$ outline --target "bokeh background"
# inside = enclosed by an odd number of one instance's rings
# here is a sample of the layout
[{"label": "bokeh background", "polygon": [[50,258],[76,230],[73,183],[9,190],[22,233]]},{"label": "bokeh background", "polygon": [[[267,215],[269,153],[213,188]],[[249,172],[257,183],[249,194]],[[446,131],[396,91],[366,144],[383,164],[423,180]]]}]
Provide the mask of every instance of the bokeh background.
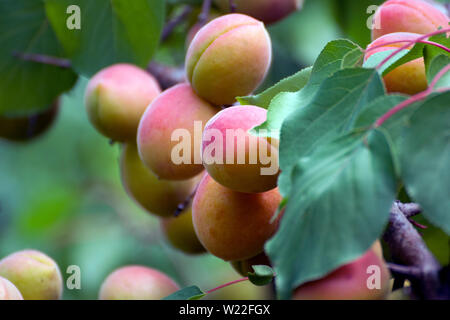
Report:
[{"label": "bokeh background", "polygon": [[[107,139],[98,134],[88,122],[83,100],[84,90],[88,79],[80,78],[75,87],[61,97],[61,108],[56,123],[46,134],[34,141],[24,144],[0,140],[0,258],[14,251],[29,248],[41,250],[57,261],[66,280],[69,275],[65,272],[69,265],[78,265],[81,269],[81,290],[65,290],[64,299],[96,299],[100,285],[107,275],[117,267],[132,264],[141,264],[162,270],[174,278],[181,286],[196,285],[207,290],[240,277],[227,263],[208,255],[188,256],[174,250],[166,242],[160,230],[158,219],[146,213],[127,196],[120,182],[118,163],[120,148],[118,144],[111,145]],[[303,10],[269,28],[273,43],[274,61],[268,78],[259,91],[307,66],[311,65],[327,42],[342,37],[349,38],[365,47],[370,41],[370,30],[365,26],[370,14],[366,13],[367,7],[382,2],[361,0],[306,0]],[[170,38],[161,47],[156,56],[157,61],[172,65],[182,65],[185,52],[185,39],[188,26],[184,24],[179,26]],[[219,292],[211,298],[234,299],[264,299],[272,297],[270,286],[262,288],[243,283]],[[431,226],[422,232],[429,246],[443,264],[449,264],[449,237],[423,220],[418,221]],[[177,13],[168,9],[168,17]]]}]

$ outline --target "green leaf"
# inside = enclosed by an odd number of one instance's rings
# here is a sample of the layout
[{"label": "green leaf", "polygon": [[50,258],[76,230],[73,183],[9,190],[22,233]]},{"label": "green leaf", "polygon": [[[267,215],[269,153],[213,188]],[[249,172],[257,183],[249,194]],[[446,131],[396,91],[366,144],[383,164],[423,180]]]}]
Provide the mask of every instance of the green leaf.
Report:
[{"label": "green leaf", "polygon": [[79,6],[81,13],[81,28],[72,30],[67,28],[67,19],[72,15],[65,12],[67,8],[74,3],[70,0],[45,0],[47,14],[59,40],[70,57],[75,69],[82,74],[89,76],[109,65],[121,62],[132,63],[145,68],[153,55],[158,45],[164,21],[164,8],[165,4],[163,0],[94,0],[80,0],[75,3]]},{"label": "green leaf", "polygon": [[30,53],[47,55],[57,57],[64,57],[63,51],[46,19],[44,6],[41,1],[29,0],[2,0],[0,4],[0,75],[0,114],[6,113],[29,114],[48,108],[57,96],[73,87],[78,76],[70,70],[34,62],[24,61],[12,55],[16,53]]},{"label": "green leaf", "polygon": [[257,286],[264,286],[270,283],[274,277],[274,273],[271,267],[264,265],[256,265],[252,266],[254,271],[253,273],[249,273],[248,276],[250,282]]},{"label": "green leaf", "polygon": [[[429,67],[427,71],[427,78],[429,83],[431,83],[436,75],[445,67],[449,65],[450,65],[450,56],[444,55],[436,55],[431,61]],[[446,74],[436,83],[435,88],[437,89],[439,88],[450,87],[450,72],[446,72]]]},{"label": "green leaf", "polygon": [[312,67],[308,67],[300,71],[295,74],[280,81],[276,84],[270,88],[259,94],[251,96],[242,97],[238,97],[237,100],[243,105],[255,105],[266,109],[269,107],[270,103],[275,96],[282,92],[293,92],[298,91],[304,87],[307,83],[310,77],[312,71]]},{"label": "green leaf", "polygon": [[390,209],[396,194],[396,184],[395,171],[388,138],[379,129],[368,132],[356,131],[319,146],[311,155],[299,161],[293,174],[293,185],[279,231],[266,245],[266,250],[275,268],[277,289],[281,299],[289,298],[293,289],[306,282],[321,278],[333,270],[357,258],[367,251],[381,234],[388,220]]},{"label": "green leaf", "polygon": [[[385,75],[391,71],[398,66],[406,62],[411,61],[407,59],[411,58],[412,61],[412,55],[410,55],[410,50],[403,50],[393,57],[382,66],[378,71],[381,75]],[[391,50],[388,50],[375,53],[366,60],[363,65],[364,68],[375,68],[388,57],[397,50],[395,49]],[[422,55],[420,51],[420,58]]]},{"label": "green leaf", "polygon": [[[356,51],[362,56],[361,48],[352,42],[347,40],[336,40],[327,44],[317,59],[311,71],[308,82],[303,88],[296,92],[284,92],[277,94],[271,101],[268,110],[267,121],[254,129],[252,133],[257,134],[260,129],[264,129],[270,137],[278,138],[283,121],[294,111],[301,108],[306,105],[311,101],[324,80],[339,70],[348,67],[349,61],[354,61],[354,55]],[[303,78],[299,86],[304,84]],[[304,71],[305,73],[310,71]]]},{"label": "green leaf", "polygon": [[281,173],[279,183],[282,194],[286,196],[289,192],[290,186],[290,177],[293,167],[301,157],[306,156],[319,145],[334,138],[340,134],[351,129],[358,114],[373,100],[384,95],[384,88],[380,77],[374,69],[355,68],[342,70],[325,80],[311,103],[293,112],[283,124],[281,132],[280,151],[280,161]]},{"label": "green leaf", "polygon": [[372,126],[378,119],[391,109],[402,102],[408,98],[402,95],[396,94],[392,94],[379,97],[367,105],[365,109],[359,114],[354,124],[353,128],[364,128]]},{"label": "green leaf", "polygon": [[450,92],[445,92],[429,99],[418,108],[409,120],[409,125],[405,128],[403,142],[399,147],[399,157],[402,168],[401,175],[409,195],[422,206],[426,218],[450,235],[450,198],[449,194],[450,186],[450,112],[449,106]]},{"label": "green leaf", "polygon": [[198,300],[204,297],[206,294],[196,286],[191,286],[182,289],[162,299],[163,300]]},{"label": "green leaf", "polygon": [[[425,65],[427,70],[428,70],[430,66],[432,61],[436,56],[444,54],[445,55],[449,57],[450,57],[450,53],[447,52],[435,46],[429,45],[425,45],[424,48],[423,53],[425,60]],[[450,48],[450,38],[449,38],[444,34],[440,34],[442,35],[437,35],[430,38],[427,40],[438,43],[445,46],[445,47]]]}]

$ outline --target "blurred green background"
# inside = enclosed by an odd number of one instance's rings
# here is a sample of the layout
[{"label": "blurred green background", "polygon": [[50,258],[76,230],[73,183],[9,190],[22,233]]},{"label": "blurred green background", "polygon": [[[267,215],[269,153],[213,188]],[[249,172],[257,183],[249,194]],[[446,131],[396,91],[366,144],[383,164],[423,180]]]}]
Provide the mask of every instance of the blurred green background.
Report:
[{"label": "blurred green background", "polygon": [[[166,242],[160,231],[158,219],[147,214],[129,199],[121,185],[118,166],[119,144],[110,145],[109,141],[97,133],[89,123],[84,109],[83,96],[87,80],[81,77],[76,86],[61,98],[62,107],[55,125],[43,136],[28,144],[14,143],[0,140],[0,258],[14,251],[29,248],[41,250],[56,259],[66,280],[69,275],[65,272],[69,265],[78,265],[81,269],[81,290],[65,290],[64,299],[96,299],[100,285],[107,275],[117,267],[132,264],[140,264],[160,269],[173,277],[182,286],[195,284],[207,290],[240,277],[228,264],[209,255],[187,256],[172,249]],[[269,27],[273,42],[274,59],[271,71],[261,90],[311,64],[328,41],[342,37],[349,38],[364,46],[370,42],[370,30],[365,26],[370,14],[366,12],[367,7],[382,1],[350,0],[306,0],[304,9],[279,23]],[[156,60],[168,64],[179,65],[184,61],[186,25],[181,25],[157,53]],[[442,263],[449,264],[449,238],[439,230],[429,228],[423,232],[425,239]],[[216,298],[270,298],[270,288],[258,288],[248,284],[242,284],[221,292]],[[176,14],[169,10],[168,15]]]}]

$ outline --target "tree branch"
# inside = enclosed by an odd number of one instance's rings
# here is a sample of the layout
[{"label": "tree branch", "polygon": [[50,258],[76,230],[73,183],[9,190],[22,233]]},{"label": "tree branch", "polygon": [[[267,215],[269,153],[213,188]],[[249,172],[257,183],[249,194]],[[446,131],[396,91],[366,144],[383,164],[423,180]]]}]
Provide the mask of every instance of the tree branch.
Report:
[{"label": "tree branch", "polygon": [[421,236],[409,221],[408,218],[412,217],[420,212],[420,207],[415,204],[403,204],[396,200],[391,209],[389,225],[384,235],[384,239],[387,243],[390,249],[393,260],[402,265],[397,265],[391,264],[390,267],[393,274],[407,279],[411,281],[413,292],[415,296],[421,299],[445,299],[442,295],[442,285],[440,279],[441,266],[434,256],[428,249]]},{"label": "tree branch", "polygon": [[26,53],[14,52],[11,54],[15,57],[25,61],[29,61],[44,64],[50,65],[62,68],[71,68],[71,64],[70,60],[62,58],[55,57],[37,54],[31,53]]},{"label": "tree branch", "polygon": [[185,73],[183,68],[172,67],[154,62],[152,62],[148,65],[147,69],[158,81],[162,89],[166,89],[175,85],[186,81],[185,77]]}]

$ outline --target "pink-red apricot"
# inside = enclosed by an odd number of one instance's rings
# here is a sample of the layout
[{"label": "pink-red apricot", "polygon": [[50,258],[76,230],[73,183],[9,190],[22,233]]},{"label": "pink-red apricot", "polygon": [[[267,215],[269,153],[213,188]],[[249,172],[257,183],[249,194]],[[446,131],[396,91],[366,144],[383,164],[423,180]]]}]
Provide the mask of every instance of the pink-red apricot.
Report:
[{"label": "pink-red apricot", "polygon": [[0,278],[0,301],[3,300],[23,300],[23,298],[20,292],[15,285],[8,280],[8,279],[1,277]]},{"label": "pink-red apricot", "polygon": [[144,70],[129,64],[117,64],[108,67],[100,71],[89,80],[85,95],[85,103],[89,119],[94,126],[99,132],[115,141],[135,141],[139,122],[142,115],[150,103],[159,95],[161,91],[158,83],[153,76]]},{"label": "pink-red apricot", "polygon": [[372,40],[378,39],[380,37],[387,34],[399,32],[407,32],[421,34],[426,34],[432,32],[440,28],[445,28],[449,26],[449,20],[448,16],[432,5],[423,0],[388,0],[380,6],[374,16],[374,25],[372,31]]},{"label": "pink-red apricot", "polygon": [[[387,295],[389,291],[390,273],[385,263],[372,248],[361,257],[337,269],[321,279],[308,282],[296,289],[293,295],[293,300],[373,300],[384,299]],[[368,273],[369,267],[379,267],[380,287],[370,289],[368,285],[368,279],[373,273]]]},{"label": "pink-red apricot", "polygon": [[250,129],[264,122],[267,117],[267,110],[254,106],[237,106],[222,110],[207,123],[203,132],[202,149],[203,165],[211,177],[222,185],[235,191],[251,193],[264,192],[276,188],[279,170],[278,159],[278,141],[274,139],[256,136],[248,133]]},{"label": "pink-red apricot", "polygon": [[164,219],[161,220],[161,226],[164,233],[167,239],[172,246],[177,249],[185,253],[190,254],[197,254],[204,253],[205,249],[199,241],[194,228],[192,218],[192,207],[190,207],[185,210],[178,216]]},{"label": "pink-red apricot", "polygon": [[[418,58],[402,65],[391,71],[383,77],[386,89],[390,93],[402,93],[412,95],[423,91],[427,89],[428,85],[425,69],[424,58]],[[400,42],[392,44],[391,42],[396,41],[413,40],[421,36],[417,34],[402,32],[397,33],[387,34],[377,39],[370,44],[367,49],[387,43],[386,45],[379,48],[368,51],[365,56],[365,60],[375,53],[390,50],[395,50],[405,45],[405,42]]]},{"label": "pink-red apricot", "polygon": [[43,253],[35,250],[23,250],[12,254],[0,260],[0,275],[13,283],[21,293],[25,300],[56,300],[61,299],[63,288],[63,281],[61,273],[58,266],[55,261]]},{"label": "pink-red apricot", "polygon": [[179,290],[178,286],[173,280],[163,273],[154,269],[142,266],[127,266],[118,269],[113,272],[106,278],[101,287],[99,295],[99,300],[159,300]]},{"label": "pink-red apricot", "polygon": [[186,72],[187,78],[198,95],[216,105],[228,105],[235,103],[235,97],[251,94],[263,80],[269,68],[271,60],[271,40],[262,22],[248,16],[240,14],[229,14],[213,20],[200,29],[190,44],[186,57]]},{"label": "pink-red apricot", "polygon": [[193,222],[196,233],[200,241],[207,250],[214,255],[226,261],[244,260],[252,257],[262,252],[265,243],[277,230],[281,214],[275,222],[270,222],[281,201],[281,196],[277,188],[267,192],[255,194],[240,193],[224,187],[213,180],[209,175],[205,174],[200,183],[193,201]]},{"label": "pink-red apricot", "polygon": [[[234,0],[235,10],[240,13],[246,14],[264,22],[264,23],[268,24],[276,22],[286,17],[290,14],[302,7],[304,0]],[[224,12],[230,12],[230,0],[215,0],[216,5]]]},{"label": "pink-red apricot", "polygon": [[140,122],[137,140],[140,157],[146,166],[160,179],[173,180],[183,180],[191,178],[199,174],[203,169],[200,153],[202,131],[208,120],[220,110],[196,95],[189,84],[183,83],[168,89],[152,102],[144,114]]},{"label": "pink-red apricot", "polygon": [[124,187],[128,194],[140,205],[149,212],[162,217],[169,217],[174,214],[179,204],[183,202],[190,196],[198,182],[199,178],[195,178],[184,181],[174,181],[160,180],[142,163],[137,150],[137,146],[133,143],[124,144],[120,161],[120,167],[121,179]]},{"label": "pink-red apricot", "polygon": [[0,137],[12,141],[18,141],[23,142],[28,141],[40,136],[50,128],[55,121],[59,110],[59,101],[55,101],[48,109],[29,116],[14,116],[0,115]]}]

